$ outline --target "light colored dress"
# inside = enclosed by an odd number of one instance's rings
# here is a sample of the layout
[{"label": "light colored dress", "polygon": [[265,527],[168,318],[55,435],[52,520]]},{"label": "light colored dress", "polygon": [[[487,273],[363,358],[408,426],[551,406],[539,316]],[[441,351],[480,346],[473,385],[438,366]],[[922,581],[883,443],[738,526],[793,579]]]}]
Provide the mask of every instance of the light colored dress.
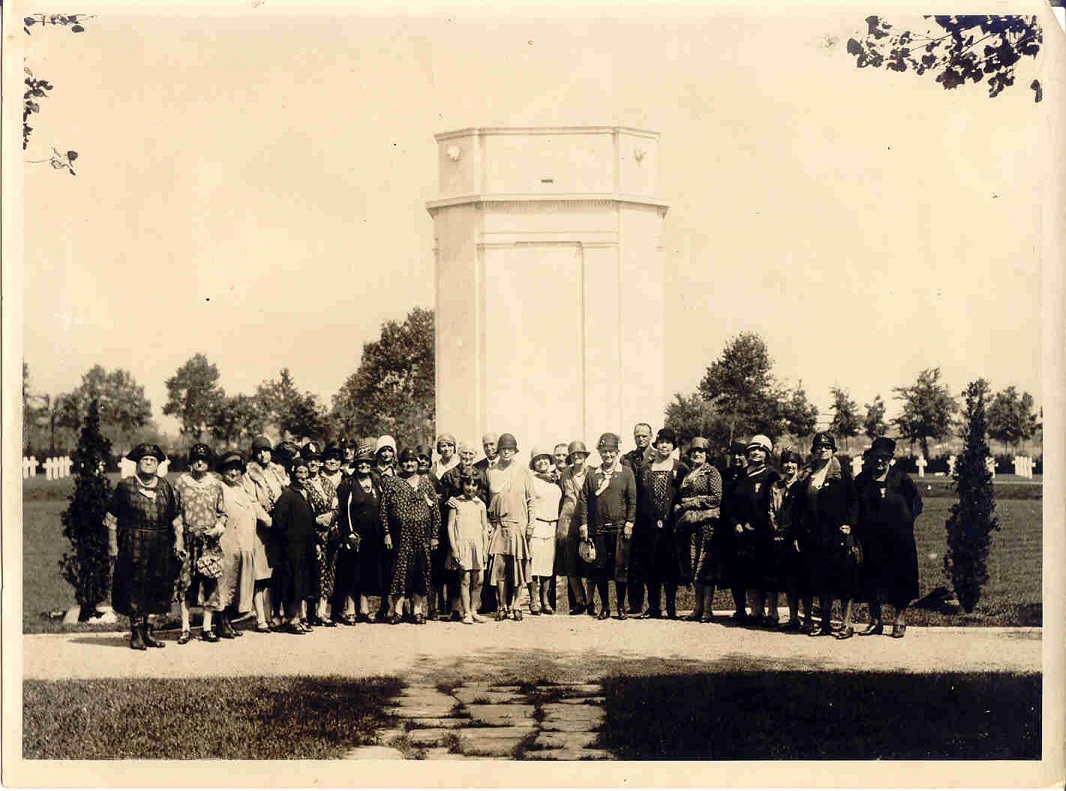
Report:
[{"label": "light colored dress", "polygon": [[556,528],[559,517],[562,488],[548,475],[533,474],[533,483],[535,498],[533,509],[535,519],[532,536],[529,543],[532,557],[532,575],[536,577],[549,578],[553,576],[556,550]]},{"label": "light colored dress", "polygon": [[513,461],[507,467],[490,467],[486,470],[489,486],[488,518],[493,530],[488,550],[491,558],[488,582],[498,584],[506,581],[510,571],[512,585],[521,586],[530,582],[530,555],[526,533],[532,527],[535,496],[532,476],[524,467]]},{"label": "light colored dress", "polygon": [[254,485],[243,476],[234,486],[224,481],[222,487],[224,506],[226,517],[226,530],[219,542],[227,559],[223,567],[223,575],[219,582],[220,587],[227,589],[231,607],[239,613],[252,611],[255,581],[259,578],[256,570],[257,521],[270,519],[256,498]]},{"label": "light colored dress", "polygon": [[581,520],[576,509],[588,470],[587,466],[577,475],[573,467],[567,469],[559,476],[562,493],[556,536],[556,573],[570,577],[577,577],[581,575],[580,559],[578,553],[578,546],[580,542],[579,532]]},{"label": "light colored dress", "polygon": [[[253,461],[248,463],[246,477],[253,485],[257,500],[268,514],[272,514],[276,502],[279,498],[284,487],[288,485],[288,477],[281,466],[273,462],[264,467]],[[257,525],[256,555],[255,564],[257,580],[268,580],[273,577],[274,569],[279,560],[279,538],[272,529],[260,521]]]},{"label": "light colored dress", "polygon": [[483,502],[478,496],[471,499],[455,498],[449,501],[448,508],[450,524],[454,526],[457,555],[449,555],[448,566],[449,570],[481,571],[487,567],[488,560],[486,535],[488,531],[487,511]]}]

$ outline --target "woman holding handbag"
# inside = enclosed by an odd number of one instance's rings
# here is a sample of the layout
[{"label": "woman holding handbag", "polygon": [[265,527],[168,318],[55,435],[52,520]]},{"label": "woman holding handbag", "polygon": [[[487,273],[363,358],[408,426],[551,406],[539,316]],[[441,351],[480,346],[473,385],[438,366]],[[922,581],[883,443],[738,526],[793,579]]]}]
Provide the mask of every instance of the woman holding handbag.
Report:
[{"label": "woman holding handbag", "polygon": [[722,493],[722,481],[720,472],[708,462],[709,441],[701,436],[692,439],[689,450],[690,469],[678,486],[678,501],[675,507],[677,530],[681,536],[688,536],[690,573],[695,587],[695,606],[687,620],[710,623],[712,615],[712,601],[715,588],[723,576],[721,560],[718,545],[713,539],[719,522]]},{"label": "woman holding handbag", "polygon": [[[232,591],[223,591],[218,579],[223,575],[224,557],[220,542],[226,526],[226,512],[221,480],[208,473],[214,457],[211,450],[205,443],[195,443],[190,450],[188,459],[189,471],[181,475],[175,485],[180,497],[186,554],[179,577],[176,592],[180,602],[181,630],[178,643],[184,646],[191,638],[189,615],[189,604],[203,606],[203,622],[201,639],[208,642],[218,642],[220,637],[231,639],[239,635],[229,622],[223,611],[228,604]],[[214,615],[218,613],[218,634],[213,629]]]}]

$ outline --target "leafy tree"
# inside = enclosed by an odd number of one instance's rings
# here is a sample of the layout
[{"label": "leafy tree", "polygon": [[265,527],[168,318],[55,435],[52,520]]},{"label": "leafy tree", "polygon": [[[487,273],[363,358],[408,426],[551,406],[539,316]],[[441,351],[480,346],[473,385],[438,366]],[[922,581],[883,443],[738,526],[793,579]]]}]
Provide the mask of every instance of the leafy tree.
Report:
[{"label": "leafy tree", "polygon": [[274,423],[280,432],[294,439],[313,438],[322,438],[329,433],[329,420],[325,407],[319,403],[317,396],[309,391],[301,393],[295,385],[290,371],[287,367],[280,370],[278,380],[268,380],[258,386],[256,396],[261,414],[270,422]]},{"label": "leafy tree", "polygon": [[912,442],[919,442],[925,459],[929,458],[928,439],[942,439],[949,433],[952,415],[957,410],[957,402],[950,394],[946,386],[940,383],[940,368],[921,370],[915,383],[910,386],[893,388],[896,399],[903,402],[903,413],[893,420],[902,435]]},{"label": "leafy tree", "polygon": [[960,501],[953,505],[946,524],[947,538],[947,551],[944,558],[944,569],[951,579],[955,593],[965,612],[972,612],[980,598],[982,587],[988,581],[987,558],[992,540],[992,533],[999,529],[995,508],[992,476],[986,466],[989,450],[986,440],[986,401],[989,390],[988,383],[982,379],[969,383],[963,394],[965,401],[963,415],[966,428],[962,457],[956,467],[954,481]]},{"label": "leafy tree", "polygon": [[755,332],[745,332],[729,341],[719,358],[708,367],[699,387],[699,394],[727,421],[729,442],[741,434],[760,433],[776,436],[780,434],[783,425],[782,414],[783,392],[772,375],[773,360],[770,356],[765,341]]},{"label": "leafy tree", "polygon": [[1035,399],[1027,392],[1018,395],[1016,387],[1012,385],[996,394],[987,408],[987,419],[989,436],[1003,443],[1013,450],[1020,442],[1030,439],[1035,433],[1038,425],[1037,416],[1033,409]]},{"label": "leafy tree", "polygon": [[62,515],[63,533],[72,546],[59,563],[63,578],[74,588],[76,600],[81,606],[80,620],[84,621],[91,617],[97,605],[108,597],[109,589],[110,565],[107,534],[103,521],[111,500],[111,486],[105,472],[110,456],[110,443],[100,432],[100,415],[97,400],[92,398],[89,403],[77,447],[72,459],[75,476],[75,488],[69,499],[69,505]]},{"label": "leafy tree", "polygon": [[413,308],[401,324],[393,320],[383,322],[379,339],[364,344],[359,367],[343,384],[333,399],[333,418],[343,435],[377,436],[388,433],[404,444],[431,443],[434,434],[435,402],[434,317],[432,309]]},{"label": "leafy tree", "polygon": [[831,387],[831,393],[833,400],[831,407],[833,415],[829,428],[831,433],[844,439],[845,451],[848,451],[848,442],[850,438],[858,435],[861,425],[857,410],[856,402],[851,398],[847,390],[835,387]]},{"label": "leafy tree", "polygon": [[[1025,57],[1037,58],[1042,42],[1042,30],[1035,16],[926,15],[926,30],[902,30],[895,32],[894,27],[875,15],[866,18],[867,31],[860,39],[850,38],[847,43],[847,52],[855,57],[857,68],[883,68],[898,72],[911,71],[918,75],[933,74],[936,81],[949,90],[970,82],[976,84],[987,78],[990,97],[994,97],[1015,82],[1015,66]],[[1035,78],[1030,84],[1036,102],[1042,101],[1042,85]]]},{"label": "leafy tree", "polygon": [[210,430],[213,437],[228,448],[248,448],[254,436],[262,433],[265,427],[266,419],[261,410],[258,399],[241,394],[229,397],[222,397],[216,404],[210,422]]},{"label": "leafy tree", "polygon": [[885,405],[879,393],[870,404],[865,404],[866,414],[863,423],[865,435],[871,440],[877,437],[885,435],[888,430],[888,426],[884,419],[886,410]]},{"label": "leafy tree", "polygon": [[679,445],[687,444],[693,437],[700,436],[708,439],[712,445],[710,457],[718,457],[723,455],[729,443],[729,426],[725,418],[697,393],[685,396],[675,392],[674,399],[666,406],[664,426],[677,433]]},{"label": "leafy tree", "polygon": [[782,405],[782,414],[784,421],[785,430],[794,438],[801,441],[815,432],[819,412],[816,406],[809,402],[801,380]]},{"label": "leafy tree", "polygon": [[151,404],[144,394],[144,388],[136,383],[129,372],[121,369],[108,372],[101,365],[96,365],[83,375],[81,384],[71,392],[60,395],[56,403],[56,425],[76,430],[83,424],[88,412],[88,406],[94,399],[98,405],[101,430],[114,444],[131,445],[135,434],[149,424],[151,416]]},{"label": "leafy tree", "polygon": [[218,384],[219,376],[218,367],[209,362],[205,355],[197,353],[176,370],[176,374],[165,381],[169,399],[163,407],[163,415],[177,415],[181,422],[181,433],[188,440],[199,441],[207,430],[219,404],[226,396]]}]

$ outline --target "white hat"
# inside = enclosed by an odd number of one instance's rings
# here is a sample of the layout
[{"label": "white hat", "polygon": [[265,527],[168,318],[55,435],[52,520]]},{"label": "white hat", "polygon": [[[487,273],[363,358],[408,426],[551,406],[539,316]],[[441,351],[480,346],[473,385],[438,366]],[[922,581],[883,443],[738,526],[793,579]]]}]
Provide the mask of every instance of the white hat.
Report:
[{"label": "white hat", "polygon": [[385,447],[391,448],[395,453],[396,449],[396,443],[392,436],[388,435],[384,435],[377,440],[375,450],[375,454]]},{"label": "white hat", "polygon": [[772,453],[773,449],[773,444],[771,440],[764,435],[755,435],[747,444],[746,449],[749,449],[753,447],[760,447],[768,454]]}]

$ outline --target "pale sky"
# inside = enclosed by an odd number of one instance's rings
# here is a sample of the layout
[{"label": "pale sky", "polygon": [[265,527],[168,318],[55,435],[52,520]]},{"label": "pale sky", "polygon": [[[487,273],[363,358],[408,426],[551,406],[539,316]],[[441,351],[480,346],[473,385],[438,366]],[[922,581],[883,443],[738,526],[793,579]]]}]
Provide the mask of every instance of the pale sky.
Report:
[{"label": "pale sky", "polygon": [[[660,132],[659,195],[671,205],[665,223],[667,391],[691,392],[730,336],[751,329],[765,337],[783,382],[802,380],[810,398],[826,413],[833,384],[847,387],[860,406],[880,392],[893,414],[892,387],[913,382],[920,369],[939,365],[954,392],[976,377],[1030,391],[1040,403],[1040,220],[1051,113],[1061,110],[1044,58],[1020,63],[1015,87],[990,100],[983,85],[946,92],[929,77],[856,69],[844,43],[864,29],[865,10],[811,9],[785,18],[721,11],[683,18],[657,13],[620,19],[424,18],[352,15],[279,16],[266,5],[235,17],[124,15],[102,9],[83,34],[37,29],[28,40],[27,63],[56,86],[36,117],[27,160],[46,156],[50,145],[79,151],[75,178],[41,164],[25,166],[25,354],[37,392],[69,391],[92,364],[130,369],[160,416],[167,378],[196,351],[218,364],[227,393],[249,392],[284,366],[328,404],[384,321],[433,303],[433,227],[424,203],[437,195],[436,133],[471,126],[630,125]],[[1042,76],[1046,100],[1034,105],[1028,83]],[[1053,23],[1044,29],[1045,47],[1063,32]],[[902,15],[891,18],[899,27],[922,21]]]}]

